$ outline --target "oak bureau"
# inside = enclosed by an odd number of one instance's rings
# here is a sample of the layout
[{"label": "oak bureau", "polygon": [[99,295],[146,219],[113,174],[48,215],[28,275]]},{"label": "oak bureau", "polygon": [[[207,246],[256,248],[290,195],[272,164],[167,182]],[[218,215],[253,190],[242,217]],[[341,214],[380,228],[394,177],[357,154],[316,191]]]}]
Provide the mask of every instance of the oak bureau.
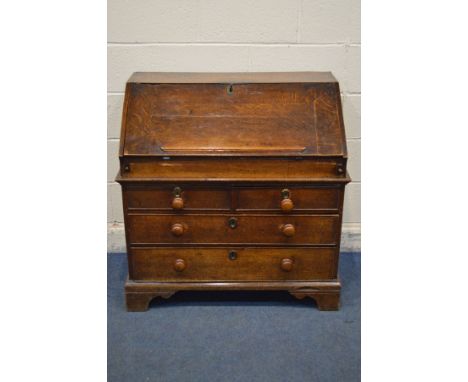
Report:
[{"label": "oak bureau", "polygon": [[129,274],[125,287],[127,310],[144,312],[154,297],[168,298],[180,290],[287,290],[296,298],[312,297],[320,310],[336,310],[339,306],[340,287],[338,268],[344,192],[345,185],[350,181],[346,168],[347,154],[339,85],[330,72],[296,72],[292,73],[133,73],[126,86],[119,154],[120,170],[116,179],[122,187]]}]

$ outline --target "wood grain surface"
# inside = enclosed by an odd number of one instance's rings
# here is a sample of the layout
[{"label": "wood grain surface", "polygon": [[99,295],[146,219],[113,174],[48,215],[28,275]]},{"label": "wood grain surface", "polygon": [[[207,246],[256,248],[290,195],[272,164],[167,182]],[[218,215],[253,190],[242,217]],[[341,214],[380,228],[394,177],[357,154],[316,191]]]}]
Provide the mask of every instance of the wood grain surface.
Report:
[{"label": "wood grain surface", "polygon": [[347,153],[339,84],[330,73],[301,72],[297,73],[135,73],[126,84],[119,155],[120,170],[116,180],[122,185],[123,204],[129,271],[129,278],[125,287],[127,310],[144,312],[152,299],[157,297],[168,298],[180,290],[286,290],[297,298],[312,297],[320,310],[338,310],[341,285],[337,278],[345,185],[351,180],[346,172]]}]

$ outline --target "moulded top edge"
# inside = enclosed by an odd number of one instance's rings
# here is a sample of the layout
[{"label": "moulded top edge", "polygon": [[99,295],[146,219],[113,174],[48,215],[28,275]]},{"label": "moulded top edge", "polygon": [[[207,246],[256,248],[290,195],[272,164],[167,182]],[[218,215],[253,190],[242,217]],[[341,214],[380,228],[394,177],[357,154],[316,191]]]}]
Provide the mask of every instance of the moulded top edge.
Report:
[{"label": "moulded top edge", "polygon": [[119,172],[115,178],[115,181],[120,184],[125,183],[172,183],[176,182],[185,183],[203,183],[207,182],[211,183],[228,184],[250,184],[261,185],[277,183],[284,184],[284,183],[293,184],[347,184],[352,181],[348,173],[343,177],[317,178],[310,177],[308,178],[293,178],[289,179],[279,178],[265,178],[261,179],[239,178],[165,178],[145,177],[139,178],[125,177]]},{"label": "moulded top edge", "polygon": [[336,83],[338,82],[331,72],[239,72],[235,73],[191,72],[134,72],[129,79],[127,83],[174,83],[178,84],[203,83]]},{"label": "moulded top edge", "polygon": [[195,158],[193,159],[211,157],[214,159],[223,157],[224,158],[236,158],[240,159],[244,158],[253,159],[257,158],[262,159],[288,159],[292,160],[315,159],[347,159],[347,153],[325,154],[321,154],[313,153],[315,154],[301,153],[267,153],[261,154],[257,152],[252,154],[246,153],[224,152],[225,153],[213,152],[207,152],[192,154],[194,153],[161,153],[139,154],[128,153],[124,151],[120,157],[133,158],[162,158],[160,159],[169,158],[177,159],[190,158]]}]

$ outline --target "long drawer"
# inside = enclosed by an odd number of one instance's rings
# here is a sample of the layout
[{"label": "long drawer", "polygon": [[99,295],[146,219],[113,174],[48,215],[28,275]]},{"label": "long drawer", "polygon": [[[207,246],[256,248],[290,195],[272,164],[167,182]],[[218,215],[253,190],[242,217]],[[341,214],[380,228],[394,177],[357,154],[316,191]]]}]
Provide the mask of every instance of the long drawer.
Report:
[{"label": "long drawer", "polygon": [[163,214],[159,215],[139,214],[128,214],[126,221],[129,244],[228,244],[276,244],[291,245],[298,244],[321,245],[336,245],[339,239],[339,215],[292,215],[288,216],[278,215],[185,215]]},{"label": "long drawer", "polygon": [[336,278],[337,248],[171,248],[131,248],[132,271],[131,278],[135,280],[148,281],[238,281],[243,280],[254,281],[277,280],[307,280],[330,279]]}]

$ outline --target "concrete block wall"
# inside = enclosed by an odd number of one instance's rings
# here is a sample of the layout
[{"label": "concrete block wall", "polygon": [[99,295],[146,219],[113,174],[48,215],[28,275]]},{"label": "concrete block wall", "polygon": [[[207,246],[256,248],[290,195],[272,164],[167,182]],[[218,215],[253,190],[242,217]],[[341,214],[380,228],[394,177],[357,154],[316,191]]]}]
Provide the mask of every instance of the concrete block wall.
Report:
[{"label": "concrete block wall", "polygon": [[113,180],[118,170],[117,158],[124,86],[133,71],[184,71],[205,72],[240,71],[332,71],[339,81],[341,89],[349,155],[349,171],[353,181],[347,188],[343,232],[343,250],[354,250],[360,248],[360,14],[360,0],[113,0],[108,0],[108,239],[109,251],[124,251],[123,219],[120,188]]}]

